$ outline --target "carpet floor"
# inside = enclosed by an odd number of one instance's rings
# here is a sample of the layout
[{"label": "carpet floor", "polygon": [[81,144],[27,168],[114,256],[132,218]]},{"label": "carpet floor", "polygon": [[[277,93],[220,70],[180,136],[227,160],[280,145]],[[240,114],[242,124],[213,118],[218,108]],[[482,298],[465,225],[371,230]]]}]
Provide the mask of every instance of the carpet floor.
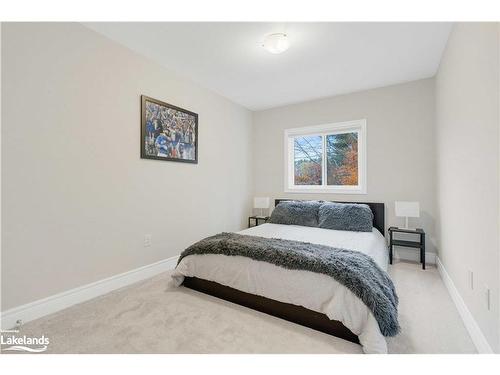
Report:
[{"label": "carpet floor", "polygon": [[[18,335],[44,335],[50,339],[47,353],[362,353],[361,346],[289,322],[184,288],[169,289],[166,284],[170,274],[166,273],[23,325]],[[417,264],[398,262],[391,266],[389,271],[395,283],[400,298],[399,315],[402,332],[396,337],[388,339],[389,353],[476,353],[475,348],[447,291],[435,267],[430,266],[424,271]]]}]

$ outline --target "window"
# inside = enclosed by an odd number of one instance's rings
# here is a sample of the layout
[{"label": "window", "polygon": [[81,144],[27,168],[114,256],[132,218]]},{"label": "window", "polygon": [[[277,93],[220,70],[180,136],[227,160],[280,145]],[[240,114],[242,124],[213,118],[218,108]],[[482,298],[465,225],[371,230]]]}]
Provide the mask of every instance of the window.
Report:
[{"label": "window", "polygon": [[366,193],[366,120],[347,122],[285,130],[285,192],[303,192],[362,194]]}]

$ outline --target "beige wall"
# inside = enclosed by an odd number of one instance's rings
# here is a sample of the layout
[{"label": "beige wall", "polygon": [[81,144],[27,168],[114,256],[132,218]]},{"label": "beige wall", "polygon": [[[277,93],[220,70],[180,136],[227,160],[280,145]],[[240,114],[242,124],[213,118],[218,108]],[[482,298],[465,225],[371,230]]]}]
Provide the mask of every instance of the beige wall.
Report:
[{"label": "beige wall", "polygon": [[[499,138],[499,94],[498,25],[494,23],[459,23],[454,26],[436,78],[437,197],[439,216],[437,227],[440,259],[493,349],[500,350],[498,333],[499,315],[498,297],[499,293]],[[485,288],[487,284],[491,290],[492,306],[489,312],[486,307]],[[468,270],[475,272],[475,289],[469,289]]]},{"label": "beige wall", "polygon": [[[4,24],[2,31],[2,215],[2,306],[4,310],[176,255],[194,241],[217,232],[239,230],[244,226],[250,209],[251,177],[251,113],[227,100],[178,77],[152,62],[78,24]],[[145,94],[199,113],[199,165],[139,159],[140,94]],[[152,247],[143,247],[144,236],[152,233]]]},{"label": "beige wall", "polygon": [[[403,219],[394,217],[394,201],[401,200],[419,201],[421,206],[421,219],[410,219],[410,225],[422,226],[428,234],[428,251],[433,251],[435,211],[434,97],[434,83],[431,78],[414,82],[308,102],[254,113],[254,162],[253,166],[255,194],[276,198],[281,197],[291,197],[299,199],[315,199],[382,202],[386,202],[386,227],[403,224]],[[284,129],[352,120],[367,119],[367,195],[284,193],[284,148]]]}]

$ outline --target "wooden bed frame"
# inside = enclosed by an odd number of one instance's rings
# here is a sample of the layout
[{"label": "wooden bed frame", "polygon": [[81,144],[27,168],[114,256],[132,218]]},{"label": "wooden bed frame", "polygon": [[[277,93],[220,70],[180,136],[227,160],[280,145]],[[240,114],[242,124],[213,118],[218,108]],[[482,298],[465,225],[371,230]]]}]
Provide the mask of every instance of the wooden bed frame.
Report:
[{"label": "wooden bed frame", "polygon": [[[331,320],[324,314],[307,309],[301,306],[281,302],[260,296],[244,292],[215,282],[193,277],[185,277],[183,284],[184,286],[197,291],[231,302],[307,327],[359,344],[359,338],[339,321]],[[385,210],[384,203],[344,202],[339,203],[363,203],[368,205],[371,209],[374,215],[373,226],[376,228],[385,236]],[[290,199],[275,199],[275,206],[284,201],[290,201]]]}]

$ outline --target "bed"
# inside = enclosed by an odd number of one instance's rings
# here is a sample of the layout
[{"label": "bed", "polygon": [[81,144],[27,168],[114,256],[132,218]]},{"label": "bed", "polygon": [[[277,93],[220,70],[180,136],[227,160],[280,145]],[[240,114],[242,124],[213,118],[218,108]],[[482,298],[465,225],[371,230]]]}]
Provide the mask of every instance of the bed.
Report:
[{"label": "bed", "polygon": [[[343,285],[326,275],[303,270],[286,269],[272,264],[240,256],[229,256],[213,254],[190,255],[181,260],[172,276],[174,283],[290,321],[362,345],[365,353],[387,353],[386,341],[375,318],[370,310],[359,298]],[[292,225],[272,224],[265,224],[237,232],[243,235],[263,238],[299,241],[345,249],[349,249],[369,255],[383,271],[387,270],[388,256],[385,238],[384,203],[366,203],[373,213],[373,228],[371,232],[353,232]],[[274,206],[284,201],[277,199]]]}]

